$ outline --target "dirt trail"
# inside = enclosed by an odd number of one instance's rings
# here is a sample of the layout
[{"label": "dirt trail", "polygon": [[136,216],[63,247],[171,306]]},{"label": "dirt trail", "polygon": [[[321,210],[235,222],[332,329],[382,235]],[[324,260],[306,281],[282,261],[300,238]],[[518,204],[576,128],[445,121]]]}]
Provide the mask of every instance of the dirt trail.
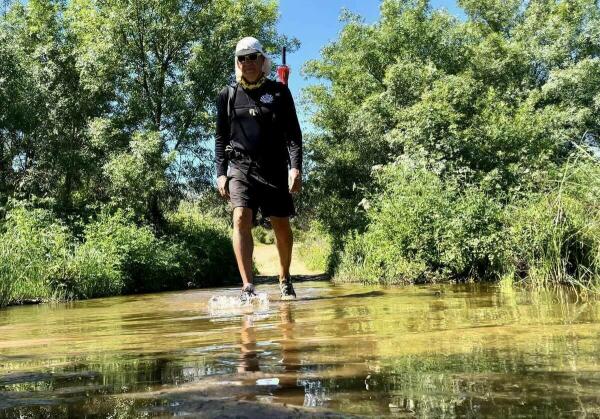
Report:
[{"label": "dirt trail", "polygon": [[[254,255],[254,261],[260,275],[271,276],[278,275],[278,266],[279,266],[277,250],[275,244],[267,245],[255,242]],[[322,274],[322,272],[315,271],[308,268],[300,258],[298,250],[302,244],[297,242],[294,247],[290,271],[293,276],[299,275],[304,276],[309,276]]]}]

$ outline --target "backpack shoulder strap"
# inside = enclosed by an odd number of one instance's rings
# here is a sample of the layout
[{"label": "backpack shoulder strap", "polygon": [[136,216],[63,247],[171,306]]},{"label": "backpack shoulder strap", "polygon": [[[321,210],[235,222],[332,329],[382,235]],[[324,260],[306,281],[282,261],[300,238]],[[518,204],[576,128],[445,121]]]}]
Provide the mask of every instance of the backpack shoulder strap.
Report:
[{"label": "backpack shoulder strap", "polygon": [[237,89],[237,83],[234,85],[229,85],[227,86],[228,90],[227,109],[227,114],[229,118],[231,118],[232,102],[234,100]]}]

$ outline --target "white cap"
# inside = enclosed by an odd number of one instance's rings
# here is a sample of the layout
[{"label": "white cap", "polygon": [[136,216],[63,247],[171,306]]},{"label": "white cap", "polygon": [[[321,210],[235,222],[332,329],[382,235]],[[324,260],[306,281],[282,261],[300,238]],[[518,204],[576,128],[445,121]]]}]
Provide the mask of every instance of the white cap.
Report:
[{"label": "white cap", "polygon": [[242,71],[238,62],[237,61],[238,56],[246,55],[252,53],[259,53],[263,55],[264,59],[262,66],[262,73],[268,76],[272,70],[272,62],[269,56],[265,53],[262,45],[256,38],[252,37],[245,37],[238,42],[236,46],[234,61],[234,70],[236,75],[236,79],[239,83],[242,77]]},{"label": "white cap", "polygon": [[245,55],[252,53],[260,53],[266,56],[264,52],[262,44],[254,37],[244,37],[236,44],[235,57]]}]

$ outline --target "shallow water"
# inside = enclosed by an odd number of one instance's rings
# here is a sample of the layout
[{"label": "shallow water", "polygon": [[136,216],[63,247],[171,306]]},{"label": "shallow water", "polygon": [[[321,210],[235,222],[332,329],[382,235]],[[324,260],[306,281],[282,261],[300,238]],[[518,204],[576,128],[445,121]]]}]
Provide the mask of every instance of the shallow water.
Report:
[{"label": "shallow water", "polygon": [[0,311],[0,417],[38,416],[103,417],[165,416],[198,413],[206,400],[244,401],[331,410],[342,414],[439,417],[524,416],[600,416],[600,303],[579,302],[564,294],[526,292],[479,286],[451,286],[387,288],[331,284],[327,282],[306,282],[295,285],[300,299],[293,302],[278,302],[276,285],[259,286],[273,298],[267,309],[252,308],[209,313],[208,302],[212,295],[237,295],[238,289],[203,290],[91,300],[67,304],[14,307]]}]

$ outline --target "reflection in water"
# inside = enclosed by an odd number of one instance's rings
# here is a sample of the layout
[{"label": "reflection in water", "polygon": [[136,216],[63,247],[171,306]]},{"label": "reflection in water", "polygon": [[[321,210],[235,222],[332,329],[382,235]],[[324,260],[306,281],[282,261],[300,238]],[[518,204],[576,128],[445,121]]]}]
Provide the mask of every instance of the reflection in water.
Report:
[{"label": "reflection in water", "polygon": [[241,332],[241,351],[240,364],[237,369],[239,373],[248,372],[254,372],[260,370],[256,344],[256,339],[254,327],[254,323],[252,319],[252,315],[245,315],[242,317]]},{"label": "reflection in water", "polygon": [[281,354],[281,363],[283,367],[283,372],[294,377],[294,381],[295,383],[296,372],[298,372],[300,368],[300,353],[297,349],[298,345],[295,339],[294,333],[295,331],[295,321],[293,316],[292,303],[288,302],[282,302],[279,306],[279,317],[280,321],[278,327],[281,334],[280,346]]},{"label": "reflection in water", "polygon": [[[278,336],[273,336],[274,356],[279,358],[276,363],[282,367],[277,369],[270,368],[278,376],[272,379],[262,378],[255,381],[261,385],[271,385],[276,386],[273,392],[283,398],[287,392],[297,393],[304,385],[298,383],[297,373],[301,367],[300,354],[294,335],[294,322],[292,304],[288,302],[281,302],[277,309],[277,326]],[[258,347],[255,326],[257,316],[247,314],[241,317],[240,340],[240,357],[237,372],[242,373],[261,371],[260,362],[260,351]],[[256,379],[251,378],[248,383]],[[270,372],[268,366],[266,372]]]},{"label": "reflection in water", "polygon": [[[214,290],[112,298],[67,304],[12,308],[0,311],[0,417],[81,417],[91,413],[102,416],[124,417],[196,411],[196,397],[255,401],[318,408],[323,407],[347,414],[410,416],[544,416],[600,414],[600,304],[594,301],[581,302],[564,293],[532,292],[469,286],[382,288],[305,282],[298,285],[305,298],[292,302],[273,301],[268,311],[215,317],[208,314],[207,301]],[[264,286],[273,296],[277,291],[275,286]],[[234,295],[238,290],[223,290]]]}]

